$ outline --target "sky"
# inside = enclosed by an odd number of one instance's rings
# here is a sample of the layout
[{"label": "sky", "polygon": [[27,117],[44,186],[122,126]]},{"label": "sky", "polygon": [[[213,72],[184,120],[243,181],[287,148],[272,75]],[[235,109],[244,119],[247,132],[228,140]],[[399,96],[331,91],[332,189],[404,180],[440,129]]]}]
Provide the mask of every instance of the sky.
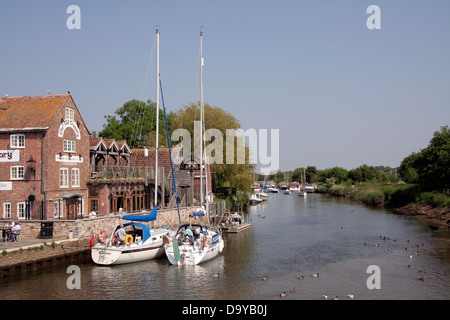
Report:
[{"label": "sky", "polygon": [[[450,121],[450,0],[398,0],[394,1],[374,0],[323,1],[301,0],[152,0],[107,1],[65,0],[0,0],[0,96],[46,95],[47,89],[53,94],[71,93],[90,131],[101,131],[106,121],[104,115],[111,115],[127,101],[134,99],[155,101],[156,76],[155,29],[160,31],[160,69],[166,109],[173,112],[199,99],[199,32],[203,31],[203,78],[205,103],[222,108],[236,117],[244,130],[268,129],[279,130],[279,169],[283,171],[308,166],[324,169],[339,166],[349,170],[365,164],[397,167],[405,157],[426,147],[435,132]],[[79,6],[80,29],[69,29],[66,21],[73,22],[73,11],[66,12],[70,4]],[[367,10],[370,5],[378,5],[380,29],[369,29],[375,13]]]}]

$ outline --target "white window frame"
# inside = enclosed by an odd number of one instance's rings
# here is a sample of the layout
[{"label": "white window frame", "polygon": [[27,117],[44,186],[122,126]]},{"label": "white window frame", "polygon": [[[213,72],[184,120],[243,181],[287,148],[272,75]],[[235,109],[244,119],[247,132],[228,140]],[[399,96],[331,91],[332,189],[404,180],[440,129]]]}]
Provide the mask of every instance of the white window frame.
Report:
[{"label": "white window frame", "polygon": [[64,216],[64,207],[63,203],[64,203],[62,199],[58,199],[54,200],[54,218],[56,219],[63,218]]},{"label": "white window frame", "polygon": [[77,168],[72,168],[71,173],[71,186],[74,187],[80,187],[80,170]]},{"label": "white window frame", "polygon": [[9,202],[4,202],[3,205],[3,217],[6,218],[11,218],[11,203]]},{"label": "white window frame", "polygon": [[60,168],[59,176],[59,180],[60,188],[68,188],[69,186],[69,177],[68,172],[69,172],[68,168]]},{"label": "white window frame", "polygon": [[70,140],[64,139],[63,146],[63,147],[64,152],[72,153],[76,153],[76,141],[74,140]]},{"label": "white window frame", "polygon": [[10,144],[11,148],[25,148],[25,134],[14,134],[10,135]]},{"label": "white window frame", "polygon": [[25,167],[23,166],[11,166],[10,169],[10,180],[25,180]]},{"label": "white window frame", "polygon": [[19,220],[23,220],[27,218],[26,217],[27,206],[26,202],[18,202],[17,205],[17,216]]},{"label": "white window frame", "polygon": [[66,107],[65,110],[65,120],[74,121],[74,109],[70,107]]},{"label": "white window frame", "polygon": [[78,216],[82,216],[84,211],[84,199],[78,199],[77,203],[78,205]]}]

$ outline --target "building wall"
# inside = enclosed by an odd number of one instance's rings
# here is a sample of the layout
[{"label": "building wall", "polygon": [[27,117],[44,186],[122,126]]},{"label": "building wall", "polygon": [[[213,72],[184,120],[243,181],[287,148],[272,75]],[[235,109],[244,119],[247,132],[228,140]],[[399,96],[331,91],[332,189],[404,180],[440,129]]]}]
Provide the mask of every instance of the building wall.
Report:
[{"label": "building wall", "polygon": [[[29,218],[34,219],[55,219],[55,202],[58,201],[61,205],[62,218],[67,218],[68,208],[65,194],[79,194],[77,211],[83,215],[88,213],[86,206],[88,202],[87,180],[89,173],[89,133],[73,100],[69,97],[66,103],[61,106],[57,115],[48,129],[37,132],[28,132],[19,128],[14,133],[4,132],[0,133],[0,213],[0,218],[9,218],[4,206],[11,206],[11,218],[21,220]],[[11,134],[23,134],[25,138],[25,146],[21,148],[11,148]],[[24,166],[25,178],[21,180],[11,180],[11,166]],[[24,203],[31,208],[31,216],[18,216],[18,205]],[[60,168],[67,168],[68,187],[60,187]],[[64,151],[64,140],[75,141],[75,152],[71,153]],[[79,175],[79,186],[72,186],[72,169],[78,169]],[[72,120],[65,119],[65,107],[71,107],[74,111]],[[10,160],[1,157],[7,150],[12,150],[14,154]],[[35,161],[34,172],[28,168],[30,157]],[[34,195],[34,201],[27,203],[30,194]]]},{"label": "building wall", "polygon": [[[55,211],[63,209],[59,213],[65,218],[74,218],[74,213],[77,217],[81,215],[84,216],[88,214],[88,196],[87,181],[89,174],[89,167],[90,163],[89,152],[89,133],[82,120],[80,113],[70,98],[67,103],[61,108],[60,112],[52,125],[48,130],[44,139],[44,144],[46,148],[44,163],[44,188],[46,192],[46,205],[47,219],[51,219],[55,218]],[[75,141],[75,152],[64,152],[64,140]],[[61,169],[67,169],[67,187],[60,187],[60,177]],[[65,111],[66,107],[71,107],[74,111],[74,120],[72,121],[65,119]],[[78,169],[79,175],[79,186],[73,186],[74,180],[72,176],[73,169]],[[77,202],[75,212],[69,217],[69,202]],[[80,198],[64,199],[64,196],[69,194],[78,194]],[[55,208],[55,202],[62,203],[62,207]]]},{"label": "building wall", "polygon": [[[8,214],[5,209],[5,205],[9,204],[11,209],[11,217],[18,220],[18,204],[27,202],[30,194],[35,196],[31,210],[31,216],[37,216],[40,212],[42,202],[41,185],[42,169],[40,165],[42,152],[41,150],[42,136],[42,132],[14,132],[12,133],[0,133],[0,153],[5,154],[5,151],[13,152],[15,155],[10,159],[3,157],[0,163],[0,218],[9,218]],[[11,135],[19,135],[24,135],[25,139],[25,147],[21,148],[13,148],[10,143],[11,139]],[[11,174],[11,167],[23,166],[24,172],[24,179],[20,180],[13,180]],[[28,162],[31,157],[35,160],[34,171],[29,168],[30,164]]]}]

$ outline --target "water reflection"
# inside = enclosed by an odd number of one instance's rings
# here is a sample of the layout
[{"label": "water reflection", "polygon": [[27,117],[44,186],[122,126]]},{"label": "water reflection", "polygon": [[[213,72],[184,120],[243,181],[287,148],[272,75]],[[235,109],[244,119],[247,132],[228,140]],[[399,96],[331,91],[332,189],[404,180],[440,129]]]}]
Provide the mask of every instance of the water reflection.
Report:
[{"label": "water reflection", "polygon": [[[64,268],[57,268],[37,274],[14,279],[4,279],[0,284],[0,299],[6,299],[217,299],[280,299],[279,292],[287,292],[285,299],[323,299],[323,295],[330,297],[338,296],[343,298],[352,293],[356,299],[448,299],[450,295],[450,239],[448,230],[431,231],[426,223],[414,218],[394,215],[385,210],[373,209],[340,199],[309,193],[307,199],[296,195],[269,194],[269,201],[251,207],[246,217],[252,225],[251,229],[238,234],[224,234],[225,250],[219,258],[198,266],[173,267],[164,259],[120,266],[100,267],[91,263],[81,264],[82,290],[68,290],[66,286],[67,275]],[[369,275],[366,271],[369,265],[378,265],[381,270],[381,290],[369,290],[365,284]],[[264,274],[270,275],[267,281],[261,280]],[[321,277],[315,278],[310,275],[318,272]],[[41,290],[44,286],[52,290]]]}]

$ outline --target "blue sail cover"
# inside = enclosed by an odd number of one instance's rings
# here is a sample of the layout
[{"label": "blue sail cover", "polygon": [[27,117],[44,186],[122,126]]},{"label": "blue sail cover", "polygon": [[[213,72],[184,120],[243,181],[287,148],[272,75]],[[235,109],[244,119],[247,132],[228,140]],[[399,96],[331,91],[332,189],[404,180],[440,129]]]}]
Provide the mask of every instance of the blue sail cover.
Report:
[{"label": "blue sail cover", "polygon": [[197,216],[201,216],[201,217],[205,216],[205,212],[203,210],[199,210],[199,211],[192,212],[190,215],[193,217]]},{"label": "blue sail cover", "polygon": [[145,222],[152,221],[156,220],[157,214],[157,208],[156,205],[148,215],[127,215],[123,216],[123,218],[124,220],[137,221]]},{"label": "blue sail cover", "polygon": [[128,223],[124,224],[124,226],[133,225],[140,227],[141,227],[143,232],[142,237],[142,241],[144,242],[151,237],[150,228],[149,226],[138,223],[130,222],[132,223]]}]

